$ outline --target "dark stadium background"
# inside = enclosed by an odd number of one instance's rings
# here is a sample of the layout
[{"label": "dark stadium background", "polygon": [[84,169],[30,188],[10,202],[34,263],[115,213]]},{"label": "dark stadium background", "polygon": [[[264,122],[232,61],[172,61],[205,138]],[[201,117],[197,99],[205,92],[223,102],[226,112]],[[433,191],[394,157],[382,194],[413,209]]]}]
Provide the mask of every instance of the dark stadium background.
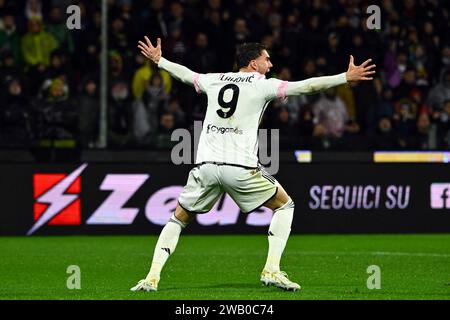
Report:
[{"label": "dark stadium background", "polygon": [[[162,38],[164,56],[173,61],[184,64],[199,73],[233,71],[235,47],[243,42],[260,41],[268,47],[274,66],[269,75],[286,80],[300,80],[315,76],[339,73],[346,70],[350,54],[354,54],[357,64],[371,57],[377,65],[377,78],[372,82],[330,90],[327,97],[320,95],[290,98],[285,101],[274,101],[263,119],[262,128],[280,128],[282,149],[337,150],[449,150],[450,80],[448,70],[450,66],[449,1],[406,0],[402,1],[279,1],[222,1],[108,0],[108,78],[107,149],[137,149],[144,150],[167,149],[171,143],[167,136],[176,128],[189,128],[195,120],[201,120],[205,112],[205,96],[178,82],[145,61],[137,48],[137,41],[147,35],[154,40],[158,37]],[[0,5],[1,102],[1,146],[7,148],[31,148],[34,156],[43,161],[56,160],[44,152],[60,140],[59,147],[73,149],[72,159],[78,159],[81,150],[96,148],[98,144],[101,34],[101,1],[84,1],[54,0],[45,1],[3,0]],[[69,30],[66,26],[66,9],[72,3],[81,7],[81,30]],[[377,3],[382,9],[380,30],[368,30],[366,7]],[[337,114],[321,111],[329,105],[338,106]]]}]

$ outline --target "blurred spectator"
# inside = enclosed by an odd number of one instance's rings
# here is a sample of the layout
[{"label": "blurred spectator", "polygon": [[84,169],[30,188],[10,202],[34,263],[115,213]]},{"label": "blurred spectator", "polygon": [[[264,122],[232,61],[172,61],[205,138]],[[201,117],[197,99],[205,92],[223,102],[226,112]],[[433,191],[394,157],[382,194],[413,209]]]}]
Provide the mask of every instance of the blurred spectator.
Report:
[{"label": "blurred spectator", "polygon": [[12,52],[6,51],[1,54],[0,71],[0,100],[5,92],[7,87],[6,83],[15,78],[23,78],[21,70],[17,65]]},{"label": "blurred spectator", "polygon": [[281,10],[282,5],[282,1],[280,0],[273,0],[275,1],[271,1],[271,6],[269,12],[269,14],[267,18],[270,30],[269,31],[272,35],[274,37],[274,41],[278,44],[281,40],[281,36],[283,25],[282,26],[283,19]]},{"label": "blurred spectator", "polygon": [[[270,33],[271,29],[267,19],[267,17],[269,14],[270,4],[268,0],[257,0],[251,13],[249,19],[247,19],[251,38],[252,41],[257,41],[265,35]],[[236,25],[235,28],[236,31]]]},{"label": "blurred spectator", "polygon": [[[285,24],[281,31],[281,40],[280,38],[281,46],[280,55],[284,61],[287,66],[292,69],[296,64],[298,60],[302,60],[301,51],[302,33],[303,25],[298,19],[297,15],[290,13],[286,18]],[[298,76],[298,71],[292,70],[295,76]]]},{"label": "blurred spectator", "polygon": [[161,114],[158,133],[161,134],[171,134],[175,128],[175,126],[174,117],[172,113],[168,112],[163,112],[165,113]]},{"label": "blurred spectator", "polygon": [[41,98],[41,92],[42,86],[44,82],[47,78],[47,68],[44,64],[40,64],[33,67],[31,67],[27,70],[26,75],[27,79],[29,79],[33,81],[29,81],[29,91],[32,96]]},{"label": "blurred spectator", "polygon": [[67,64],[67,57],[62,50],[57,49],[52,52],[50,60],[50,64],[45,70],[44,76],[44,80],[40,89],[45,91],[50,85],[54,78],[59,78],[66,83],[69,89],[73,89],[73,85],[69,82],[74,79],[73,78],[70,68]]},{"label": "blurred spectator", "polygon": [[313,108],[315,119],[315,123],[321,125],[325,131],[325,136],[335,138],[342,137],[345,132],[347,131],[354,133],[359,130],[357,125],[353,124],[346,126],[349,119],[346,106],[340,98],[336,96],[336,88],[332,88],[325,91],[321,98],[316,102]]},{"label": "blurred spectator", "polygon": [[429,86],[431,78],[435,71],[434,66],[428,57],[427,50],[421,43],[414,48],[411,59],[412,63],[415,67],[416,84],[419,86]]},{"label": "blurred spectator", "polygon": [[132,146],[133,140],[133,110],[131,104],[132,101],[130,92],[126,82],[119,82],[114,83],[110,88],[110,95],[108,109],[108,145],[112,148],[124,148]]},{"label": "blurred spectator", "polygon": [[441,52],[441,59],[440,64],[441,64],[440,68],[441,70],[446,69],[450,69],[450,44],[444,45]]},{"label": "blurred spectator", "polygon": [[[138,9],[136,5],[133,5],[133,0],[117,0],[115,11],[111,13],[113,17],[119,18],[123,21],[125,31],[127,35],[130,39],[129,40],[133,42],[132,45],[136,42],[139,37],[139,26],[138,22],[136,18],[136,14]],[[128,47],[128,51],[132,51],[132,47]]]},{"label": "blurred spectator", "polygon": [[40,0],[27,0],[25,6],[25,13],[24,11],[25,17],[29,20],[36,19],[42,21],[43,17],[42,8],[42,4]]},{"label": "blurred spectator", "polygon": [[11,52],[14,59],[16,65],[19,66],[22,64],[21,37],[15,21],[15,19],[12,13],[6,13],[3,17],[2,22],[4,23],[0,29],[0,54],[7,52]]},{"label": "blurred spectator", "polygon": [[444,101],[449,100],[450,98],[450,68],[448,69],[444,69],[442,72],[439,83],[434,86],[429,93],[428,100],[428,105],[435,109],[441,109],[443,105]]},{"label": "blurred spectator", "polygon": [[129,70],[125,69],[123,57],[116,51],[111,51],[109,55],[110,67],[108,77],[108,110],[109,114],[108,121],[108,144],[111,143],[111,147],[123,148],[124,147],[131,146],[133,134],[133,110],[132,103],[133,99],[131,94]]},{"label": "blurred spectator", "polygon": [[421,112],[417,119],[416,128],[416,132],[414,142],[411,146],[413,150],[432,150],[436,149],[436,140],[434,127],[432,127],[429,116],[427,112]]},{"label": "blurred spectator", "polygon": [[217,58],[215,53],[209,47],[207,34],[203,33],[198,33],[196,37],[195,44],[194,48],[190,52],[188,56],[188,63],[192,68],[192,69],[199,73],[209,73],[217,71]]},{"label": "blurred spectator", "polygon": [[303,65],[303,78],[305,79],[318,76],[318,71],[316,63],[314,59],[308,58],[310,59],[306,59]]},{"label": "blurred spectator", "polygon": [[328,35],[328,39],[327,46],[323,53],[323,57],[325,58],[327,66],[327,72],[333,74],[341,72],[345,67],[345,62],[348,58],[344,55],[343,48],[340,44],[340,38],[338,34],[333,32]]},{"label": "blurred spectator", "polygon": [[130,77],[129,70],[124,65],[124,60],[120,53],[114,50],[109,53],[110,67],[108,81],[109,98],[108,113],[108,145],[114,148],[122,148],[131,147],[133,143],[133,117],[132,96],[130,86]]},{"label": "blurred spectator", "polygon": [[234,32],[235,33],[230,33],[233,35],[231,39],[230,45],[231,46],[227,49],[230,50],[234,53],[235,50],[237,45],[242,44],[246,42],[250,42],[251,40],[251,33],[248,28],[246,20],[242,18],[239,18],[235,20],[233,28]]},{"label": "blurred spectator", "polygon": [[[379,123],[381,119],[386,118],[391,122],[394,113],[393,90],[388,87],[384,89],[380,87],[380,92],[377,96],[375,102],[369,112],[370,112],[369,117],[370,121],[368,124],[368,128],[367,132],[370,136],[376,133],[379,128]],[[390,123],[390,127],[392,127],[392,123]]]},{"label": "blurred spectator", "polygon": [[7,92],[0,109],[0,143],[2,146],[17,147],[28,147],[30,144],[32,134],[30,124],[31,120],[29,116],[28,108],[29,104],[27,96],[23,89],[21,82],[18,78],[11,78],[6,84]]},{"label": "blurred spectator", "polygon": [[36,66],[40,64],[48,66],[50,62],[50,55],[52,51],[58,47],[57,40],[50,34],[45,31],[44,30],[41,20],[33,18],[28,21],[28,31],[23,37],[21,41],[22,54],[25,60],[26,66]]},{"label": "blurred spectator", "polygon": [[82,84],[81,93],[79,99],[79,120],[78,125],[80,133],[80,143],[82,148],[95,148],[98,138],[99,116],[99,106],[100,104],[98,92],[98,82],[93,78],[88,77]]},{"label": "blurred spectator", "polygon": [[109,38],[108,40],[109,44],[109,48],[117,52],[125,57],[131,56],[131,49],[133,45],[129,39],[129,36],[125,27],[125,22],[119,17],[115,17],[112,22],[109,31]]},{"label": "blurred spectator", "polygon": [[164,10],[165,0],[150,0],[145,2],[145,7],[140,13],[139,17],[141,29],[141,35],[137,38],[141,38],[145,35],[147,35],[148,30],[152,30],[152,36],[157,37],[161,37],[168,38],[168,17]]},{"label": "blurred spectator", "polygon": [[[440,37],[436,32],[435,27],[433,21],[429,20],[423,23],[422,28],[422,34],[421,39],[425,47],[425,48],[428,52],[427,56],[432,59],[431,62],[436,63],[436,58],[439,52],[440,44],[441,46],[441,41]],[[437,70],[433,70],[433,74],[435,71]]]},{"label": "blurred spectator", "polygon": [[288,109],[284,107],[280,107],[277,111],[275,119],[273,123],[273,128],[278,129],[279,129],[280,137],[283,138],[288,138],[293,136],[294,132],[293,127],[291,123],[290,115]]},{"label": "blurred spectator", "polygon": [[346,108],[349,112],[349,118],[353,121],[358,124],[359,130],[361,133],[366,134],[370,127],[371,122],[369,118],[371,115],[371,111],[376,103],[377,97],[376,87],[379,83],[381,79],[375,78],[373,79],[375,80],[368,82],[351,83],[349,87],[352,91],[353,96],[355,105],[353,110]]},{"label": "blurred spectator", "polygon": [[326,44],[326,40],[324,38],[324,34],[321,29],[324,24],[322,23],[321,18],[317,15],[312,14],[309,18],[309,21],[305,29],[303,38],[305,42],[304,41],[302,51],[306,52],[303,54],[308,57],[317,57],[318,54]]},{"label": "blurred spectator", "polygon": [[407,68],[409,69],[405,70],[402,76],[402,80],[400,84],[395,90],[395,95],[397,100],[410,96],[410,94],[413,90],[417,90],[418,88],[416,81],[416,73],[415,69],[411,68]]},{"label": "blurred spectator", "polygon": [[[359,91],[358,83],[350,83],[348,84],[341,85],[337,87],[336,88],[336,94],[344,103],[346,107],[349,119],[355,120],[357,112],[356,107],[356,99],[357,91]],[[360,103],[358,106],[361,107]]]},{"label": "blurred spectator", "polygon": [[193,26],[196,22],[185,18],[185,11],[182,4],[178,1],[175,1],[171,3],[170,8],[170,12],[169,23],[170,25],[179,27],[181,29],[188,39],[193,39],[194,35],[194,28]]},{"label": "blurred spectator", "polygon": [[85,29],[82,29],[78,37],[76,46],[77,50],[77,55],[78,59],[74,59],[74,64],[80,69],[80,73],[84,75],[90,74],[96,70],[99,70],[99,56],[101,48],[100,45],[101,21],[101,11],[94,11],[91,16],[91,19],[89,20]]},{"label": "blurred spectator", "polygon": [[52,52],[50,60],[50,64],[48,70],[49,75],[54,77],[63,75],[67,77],[67,82],[71,80],[73,76],[70,64],[68,57],[64,51],[62,50],[57,49]]},{"label": "blurred spectator", "polygon": [[418,113],[417,106],[414,102],[407,98],[404,98],[397,102],[395,106],[395,112],[393,116],[394,124],[395,131],[399,138],[400,147],[404,148],[408,148],[408,143],[409,137],[413,135],[415,129],[417,114]]},{"label": "blurred spectator", "polygon": [[397,63],[396,54],[396,43],[393,41],[391,41],[384,57],[384,67],[385,77],[387,85],[391,88],[395,88],[400,84],[402,77],[402,71]]},{"label": "blurred spectator", "polygon": [[158,68],[152,64],[147,60],[133,75],[132,85],[133,97],[138,99],[141,98],[150,79],[155,73],[160,75],[163,80],[164,90],[165,94],[170,94],[172,87],[172,80],[169,74],[164,70]]},{"label": "blurred spectator", "polygon": [[313,109],[311,105],[305,105],[305,106],[301,108],[299,115],[298,124],[298,131],[300,136],[304,136],[304,137],[313,135],[314,127],[314,118]]},{"label": "blurred spectator", "polygon": [[165,41],[163,45],[167,53],[168,51],[167,58],[174,62],[183,64],[185,61],[187,49],[186,40],[184,36],[183,31],[180,26],[175,23],[170,25],[169,30],[169,37]]},{"label": "blurred spectator", "polygon": [[67,85],[60,79],[58,78],[53,80],[51,84],[42,99],[39,99],[34,107],[36,114],[36,127],[37,131],[36,134],[42,143],[46,144],[50,141],[61,140],[71,140],[70,146],[73,146],[73,144],[78,138],[78,109],[74,100],[70,97]]},{"label": "blurred spectator", "polygon": [[164,90],[164,83],[160,74],[156,73],[152,75],[152,76],[145,89],[142,99],[136,100],[134,104],[134,135],[137,141],[141,144],[147,144],[150,142],[151,134],[158,130],[159,121],[159,117],[167,105],[168,97]]},{"label": "blurred spectator", "polygon": [[435,111],[433,115],[433,120],[436,124],[437,148],[449,150],[450,148],[450,100],[446,100],[443,104],[442,110]]},{"label": "blurred spectator", "polygon": [[65,13],[62,8],[63,7],[57,6],[52,6],[50,10],[49,20],[46,25],[46,31],[54,37],[58,43],[59,47],[64,49],[68,54],[73,54],[75,51],[75,47],[73,38],[70,30],[66,27]]},{"label": "blurred spectator", "polygon": [[110,74],[112,78],[113,82],[115,80],[124,80],[122,81],[128,80],[129,74],[129,72],[124,65],[125,63],[124,57],[117,51],[112,49],[109,53],[109,66]]},{"label": "blurred spectator", "polygon": [[364,41],[364,37],[363,34],[358,32],[354,34],[351,40],[351,51],[357,61],[365,61],[368,57],[372,57],[373,59],[373,54],[370,49],[369,45]]},{"label": "blurred spectator", "polygon": [[156,137],[155,146],[158,149],[164,149],[172,147],[175,143],[176,142],[171,141],[171,135],[173,131],[175,128],[175,123],[173,114],[169,112],[166,112],[161,115],[159,123],[159,128],[158,133]]},{"label": "blurred spectator", "polygon": [[[205,21],[204,30],[208,36],[208,40],[210,47],[214,49],[218,57],[218,61],[223,61],[227,65],[232,66],[233,60],[234,52],[230,52],[234,49],[229,47],[231,45],[228,36],[230,34],[228,30],[229,28],[228,24],[223,21],[220,11],[211,11],[206,17]],[[224,42],[224,35],[226,36],[226,40]]]},{"label": "blurred spectator", "polygon": [[173,115],[174,119],[174,126],[177,128],[185,128],[187,125],[185,120],[186,116],[185,112],[181,108],[179,99],[175,97],[174,97],[169,100],[169,101],[165,108],[165,110]]},{"label": "blurred spectator", "polygon": [[375,141],[374,146],[376,150],[394,150],[397,146],[396,135],[393,130],[391,118],[387,116],[383,116],[379,119],[378,123],[375,137]]}]

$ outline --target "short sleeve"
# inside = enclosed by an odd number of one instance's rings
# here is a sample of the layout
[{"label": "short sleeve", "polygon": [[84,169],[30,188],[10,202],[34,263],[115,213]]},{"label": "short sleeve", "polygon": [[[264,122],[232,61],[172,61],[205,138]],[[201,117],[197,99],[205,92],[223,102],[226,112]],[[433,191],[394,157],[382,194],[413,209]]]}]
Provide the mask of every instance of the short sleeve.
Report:
[{"label": "short sleeve", "polygon": [[261,80],[261,84],[263,95],[264,95],[266,100],[272,100],[276,98],[285,98],[286,96],[286,91],[288,86],[288,82],[274,78],[269,78],[271,79],[263,79]]}]

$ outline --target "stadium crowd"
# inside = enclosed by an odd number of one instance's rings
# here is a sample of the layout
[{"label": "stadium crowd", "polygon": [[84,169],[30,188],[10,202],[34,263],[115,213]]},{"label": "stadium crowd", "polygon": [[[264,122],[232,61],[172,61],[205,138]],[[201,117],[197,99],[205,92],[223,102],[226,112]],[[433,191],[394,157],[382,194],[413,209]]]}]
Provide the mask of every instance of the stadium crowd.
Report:
[{"label": "stadium crowd", "polygon": [[[268,48],[274,67],[268,76],[288,80],[298,80],[343,72],[347,69],[350,53],[354,55],[357,64],[371,57],[377,65],[377,77],[369,83],[344,85],[316,95],[293,97],[272,102],[262,121],[262,128],[276,128],[280,130],[282,148],[303,148],[315,150],[345,150],[404,149],[429,150],[450,149],[450,2],[435,0],[364,1],[360,0],[255,0],[109,0],[108,41],[109,50],[108,99],[108,148],[132,148],[163,149],[171,146],[170,135],[175,128],[192,128],[193,121],[202,119],[206,109],[206,97],[178,82],[143,58],[137,48],[137,41],[148,35],[151,39],[162,38],[163,55],[200,73],[234,71],[234,54],[237,44],[253,41],[262,42]],[[0,0],[0,146],[5,147],[37,147],[60,146],[86,149],[97,147],[99,127],[99,91],[101,15],[99,1],[42,0]],[[81,30],[69,30],[66,26],[66,7],[76,3],[81,9]],[[381,29],[368,29],[366,7],[377,3],[381,8]]]}]

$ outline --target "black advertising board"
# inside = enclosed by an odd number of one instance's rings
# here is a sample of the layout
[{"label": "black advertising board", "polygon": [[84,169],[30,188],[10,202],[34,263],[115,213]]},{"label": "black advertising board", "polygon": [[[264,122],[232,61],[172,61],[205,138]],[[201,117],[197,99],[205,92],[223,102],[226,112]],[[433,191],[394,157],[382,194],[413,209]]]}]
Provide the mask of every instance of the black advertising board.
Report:
[{"label": "black advertising board", "polygon": [[[191,166],[177,166],[170,164],[129,164],[82,163],[78,164],[0,164],[2,207],[0,215],[0,235],[129,234],[157,234],[173,212]],[[314,164],[282,163],[276,178],[287,191],[296,204],[292,233],[429,233],[450,232],[450,172],[445,164]],[[209,214],[199,215],[185,231],[189,234],[241,234],[266,232],[272,215],[270,210],[262,208],[248,215],[242,214],[237,206],[229,196],[224,195]]]}]

